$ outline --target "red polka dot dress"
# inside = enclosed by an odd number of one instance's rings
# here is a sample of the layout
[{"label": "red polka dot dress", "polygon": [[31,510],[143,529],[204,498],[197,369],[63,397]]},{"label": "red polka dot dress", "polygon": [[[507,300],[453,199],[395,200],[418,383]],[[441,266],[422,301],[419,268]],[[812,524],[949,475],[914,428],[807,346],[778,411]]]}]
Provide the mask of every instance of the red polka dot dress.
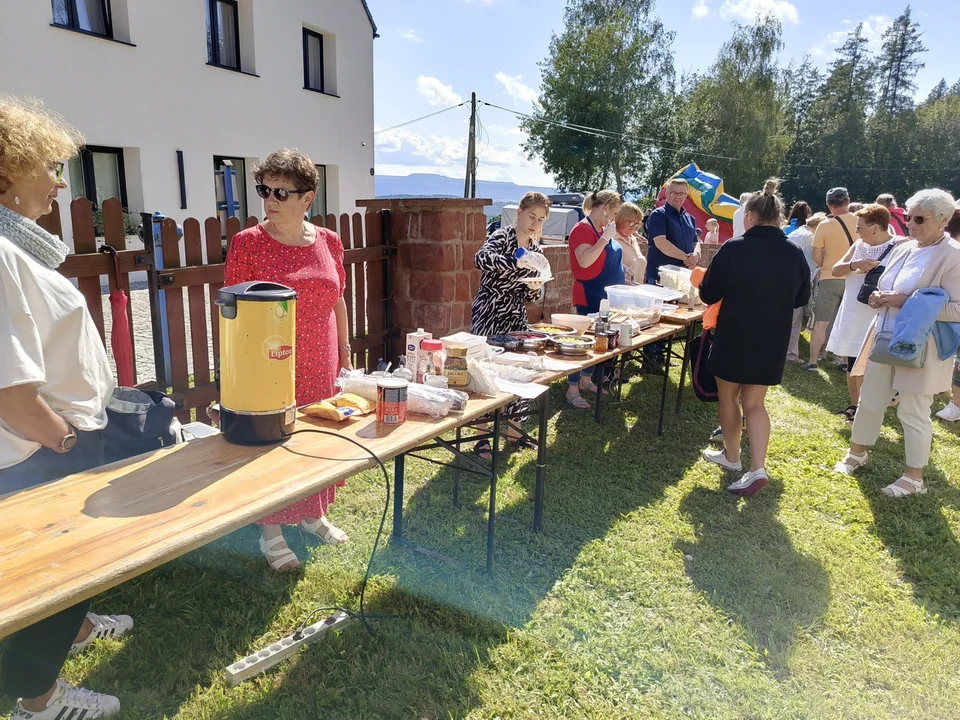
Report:
[{"label": "red polka dot dress", "polygon": [[[225,268],[225,285],[231,285],[254,280],[280,283],[297,291],[296,384],[297,405],[301,407],[335,395],[334,381],[339,371],[339,346],[334,309],[345,289],[344,254],[342,243],[337,234],[324,228],[317,228],[316,242],[308,246],[291,246],[280,243],[270,236],[261,224],[236,234],[229,248]],[[335,499],[336,486],[332,486],[259,521],[260,525],[296,524],[303,520],[323,517]]]}]

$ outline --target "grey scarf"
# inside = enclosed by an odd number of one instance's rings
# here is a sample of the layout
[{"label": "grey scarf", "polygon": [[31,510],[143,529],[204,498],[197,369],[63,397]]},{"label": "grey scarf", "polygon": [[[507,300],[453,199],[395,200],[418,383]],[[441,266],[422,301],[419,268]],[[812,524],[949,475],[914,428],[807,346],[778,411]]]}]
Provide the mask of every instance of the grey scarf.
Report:
[{"label": "grey scarf", "polygon": [[34,222],[0,204],[0,234],[22,250],[32,256],[51,269],[55,269],[63,263],[69,252],[69,248],[57,237],[49,233]]}]

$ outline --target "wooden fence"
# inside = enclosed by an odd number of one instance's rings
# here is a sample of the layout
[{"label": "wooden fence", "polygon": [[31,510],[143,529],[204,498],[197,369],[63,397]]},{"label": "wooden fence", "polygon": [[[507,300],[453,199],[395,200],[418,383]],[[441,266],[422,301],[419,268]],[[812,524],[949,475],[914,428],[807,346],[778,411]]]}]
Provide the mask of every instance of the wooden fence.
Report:
[{"label": "wooden fence", "polygon": [[[157,382],[144,385],[168,390],[180,409],[181,421],[190,421],[192,409],[202,408],[218,398],[211,358],[216,362],[220,355],[219,316],[215,301],[224,282],[223,227],[218,218],[207,218],[203,223],[190,217],[182,223],[182,250],[177,224],[169,218],[160,224],[160,267],[154,261],[152,221],[147,213],[143,217],[147,247],[138,251],[126,251],[120,203],[112,198],[103,203],[105,241],[121,251],[122,286],[129,293],[129,273],[147,269]],[[384,215],[380,213],[316,217],[311,222],[339,233],[344,246],[345,295],[354,366],[374,370],[379,358],[391,358],[394,333],[390,325],[388,286],[392,248],[384,242]],[[104,335],[100,276],[112,273],[112,259],[97,252],[92,209],[88,200],[78,199],[71,206],[77,255],[71,255],[60,269],[67,277],[76,277],[103,339]],[[241,227],[239,220],[231,217],[226,224],[227,247]],[[56,207],[43,226],[59,235],[59,218]],[[163,348],[165,335],[169,343],[170,367],[166,367]],[[259,220],[250,216],[244,226],[253,227]],[[198,412],[195,419],[206,423],[205,413]],[[165,312],[161,312],[160,295],[164,298]]]}]

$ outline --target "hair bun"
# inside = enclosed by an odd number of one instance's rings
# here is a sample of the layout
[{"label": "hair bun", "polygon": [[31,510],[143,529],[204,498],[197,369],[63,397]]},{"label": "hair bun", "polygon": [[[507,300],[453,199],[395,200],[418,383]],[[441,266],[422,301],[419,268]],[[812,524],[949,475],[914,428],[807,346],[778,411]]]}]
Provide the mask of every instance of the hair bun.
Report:
[{"label": "hair bun", "polygon": [[763,189],[763,194],[770,196],[775,195],[778,191],[780,182],[779,179],[772,178],[767,180],[764,184]]}]

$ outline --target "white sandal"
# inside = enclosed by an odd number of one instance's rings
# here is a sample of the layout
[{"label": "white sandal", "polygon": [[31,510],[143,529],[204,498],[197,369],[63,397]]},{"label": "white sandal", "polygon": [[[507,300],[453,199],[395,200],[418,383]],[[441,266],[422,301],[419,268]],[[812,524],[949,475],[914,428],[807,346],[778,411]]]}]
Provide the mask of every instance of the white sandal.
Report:
[{"label": "white sandal", "polygon": [[[266,542],[261,535],[259,542],[260,549],[268,561],[272,570],[279,572],[290,572],[299,568],[299,560],[296,555],[286,544],[285,540],[282,535],[278,535]],[[297,563],[292,567],[285,567],[290,561]],[[279,543],[284,543],[282,548],[277,547]]]},{"label": "white sandal", "polygon": [[833,467],[833,471],[845,475],[851,475],[857,470],[866,465],[869,456],[869,452],[865,451],[862,455],[858,456],[848,451],[845,457]]},{"label": "white sandal", "polygon": [[333,545],[342,545],[348,542],[348,535],[342,530],[328,521],[325,517],[321,517],[314,523],[310,523],[305,520],[301,521],[298,525],[301,529],[328,544]]},{"label": "white sandal", "polygon": [[[883,494],[898,499],[915,495],[919,495],[926,494],[928,491],[922,480],[917,480],[903,474],[898,480],[882,489]],[[897,484],[902,481],[909,485],[913,490],[909,490]]]}]

